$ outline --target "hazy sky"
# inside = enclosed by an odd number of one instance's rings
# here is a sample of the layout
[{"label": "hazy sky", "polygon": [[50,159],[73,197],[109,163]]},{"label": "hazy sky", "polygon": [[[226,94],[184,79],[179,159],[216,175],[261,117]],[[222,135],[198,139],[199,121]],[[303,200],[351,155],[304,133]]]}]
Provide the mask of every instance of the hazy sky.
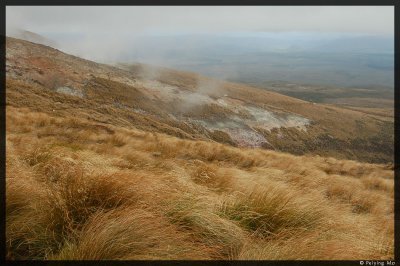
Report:
[{"label": "hazy sky", "polygon": [[339,32],[393,35],[394,27],[394,7],[390,6],[308,6],[304,7],[288,6],[125,6],[119,7],[115,6],[107,7],[60,7],[6,6],[6,13],[7,30],[17,27],[40,33],[51,33],[90,34],[94,35],[107,33],[113,35],[128,34],[134,32],[194,32],[265,31],[294,31]]}]

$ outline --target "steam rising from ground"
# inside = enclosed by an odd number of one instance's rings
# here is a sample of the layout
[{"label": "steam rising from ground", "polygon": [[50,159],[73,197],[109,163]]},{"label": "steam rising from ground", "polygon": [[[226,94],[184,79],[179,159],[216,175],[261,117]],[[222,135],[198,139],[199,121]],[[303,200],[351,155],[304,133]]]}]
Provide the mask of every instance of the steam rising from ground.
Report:
[{"label": "steam rising from ground", "polygon": [[[141,68],[140,76],[143,78],[136,81],[148,91],[152,96],[160,99],[173,105],[176,112],[182,114],[179,119],[200,125],[211,131],[222,131],[228,134],[234,142],[240,146],[251,147],[260,147],[267,144],[270,145],[268,141],[263,135],[258,132],[258,129],[269,131],[275,128],[295,128],[306,131],[311,121],[308,119],[295,114],[287,113],[278,113],[230,98],[225,89],[222,81],[204,78],[198,80],[195,90],[187,89],[162,83],[156,79],[161,76],[161,73],[155,69],[150,68]],[[210,109],[212,105],[220,107],[220,113],[212,113],[193,118],[193,111],[200,110],[205,113]],[[247,114],[245,118],[242,114]]]}]

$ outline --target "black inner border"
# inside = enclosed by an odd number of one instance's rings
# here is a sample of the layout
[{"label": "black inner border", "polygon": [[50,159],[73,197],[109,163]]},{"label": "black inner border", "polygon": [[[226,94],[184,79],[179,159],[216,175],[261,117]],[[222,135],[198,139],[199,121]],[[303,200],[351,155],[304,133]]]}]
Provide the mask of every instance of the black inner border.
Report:
[{"label": "black inner border", "polygon": [[[184,2],[177,0],[149,0],[151,1],[139,0],[132,1],[124,0],[116,0],[112,1],[108,0],[68,0],[39,0],[35,1],[23,0],[7,0],[1,4],[0,11],[1,16],[0,27],[1,66],[0,75],[1,84],[0,91],[0,176],[1,179],[0,186],[1,205],[0,208],[0,252],[1,264],[12,265],[20,265],[24,264],[38,265],[36,264],[61,265],[73,264],[80,265],[115,265],[113,264],[122,265],[360,265],[360,261],[256,261],[99,261],[39,261],[6,261],[5,213],[5,177],[6,151],[5,147],[6,139],[5,130],[6,122],[5,65],[5,42],[6,6],[33,6],[53,6],[57,5],[74,6],[84,6],[95,5],[99,6],[116,5],[203,5],[217,6],[224,5],[244,5],[313,6],[311,5],[324,6],[394,6],[395,16],[395,39],[395,87],[394,91],[395,101],[395,137],[394,135],[395,154],[394,158],[395,170],[395,258],[394,262],[400,263],[400,254],[399,250],[400,242],[400,210],[399,171],[400,155],[398,154],[399,148],[400,126],[398,122],[400,115],[400,109],[397,108],[400,98],[400,15],[400,1],[392,0],[271,0],[263,1],[259,0],[237,1],[239,0],[229,1],[192,0]],[[369,261],[371,264],[364,263],[365,266],[372,265],[388,265],[387,261]]]}]

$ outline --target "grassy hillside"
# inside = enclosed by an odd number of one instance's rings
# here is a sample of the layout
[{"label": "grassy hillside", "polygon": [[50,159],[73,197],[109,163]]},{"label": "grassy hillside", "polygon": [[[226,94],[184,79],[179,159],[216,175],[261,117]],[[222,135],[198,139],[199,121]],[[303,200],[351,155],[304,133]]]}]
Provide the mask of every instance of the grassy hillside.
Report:
[{"label": "grassy hillside", "polygon": [[8,259],[282,259],[393,259],[393,171],[381,165],[368,164],[322,157],[296,156],[258,149],[236,148],[206,141],[180,139],[161,134],[96,123],[72,114],[63,116],[32,111],[29,107],[24,108],[7,106],[6,236]]},{"label": "grassy hillside", "polygon": [[139,65],[114,67],[95,63],[65,54],[55,49],[7,37],[6,126],[6,245],[8,259],[86,260],[111,259],[213,259],[258,260],[316,259],[387,260],[394,258],[394,171],[391,163],[393,155],[393,122],[377,110],[369,114],[362,108],[351,110],[323,104],[316,104],[244,85],[217,81],[193,74]]},{"label": "grassy hillside", "polygon": [[241,147],[256,147],[300,155],[307,154],[311,155],[330,156],[340,159],[349,159],[373,163],[393,163],[394,148],[394,128],[393,119],[385,110],[347,107],[343,108],[329,104],[317,104],[286,96],[270,91],[235,83],[224,82],[200,76],[196,74],[142,65],[119,65],[115,67],[84,60],[45,46],[11,38],[7,38],[6,64],[8,101],[10,105],[21,107],[28,106],[36,111],[56,113],[60,115],[73,112],[96,121],[164,133],[187,139],[209,140]]}]

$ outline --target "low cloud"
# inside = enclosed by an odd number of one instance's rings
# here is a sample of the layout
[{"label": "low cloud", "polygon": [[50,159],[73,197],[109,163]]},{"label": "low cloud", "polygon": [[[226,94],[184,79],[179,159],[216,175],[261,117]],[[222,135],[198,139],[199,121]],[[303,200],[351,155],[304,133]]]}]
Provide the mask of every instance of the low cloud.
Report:
[{"label": "low cloud", "polygon": [[112,32],[117,34],[142,31],[158,32],[163,31],[217,32],[222,31],[306,31],[339,32],[357,32],[375,34],[393,34],[394,28],[394,7],[388,6],[195,6],[138,6],[120,7],[116,6],[106,7],[99,6],[89,7],[41,7],[7,6],[6,11],[7,25],[27,28],[32,31],[45,32],[61,32],[70,33],[79,32],[100,34],[98,33]]}]

